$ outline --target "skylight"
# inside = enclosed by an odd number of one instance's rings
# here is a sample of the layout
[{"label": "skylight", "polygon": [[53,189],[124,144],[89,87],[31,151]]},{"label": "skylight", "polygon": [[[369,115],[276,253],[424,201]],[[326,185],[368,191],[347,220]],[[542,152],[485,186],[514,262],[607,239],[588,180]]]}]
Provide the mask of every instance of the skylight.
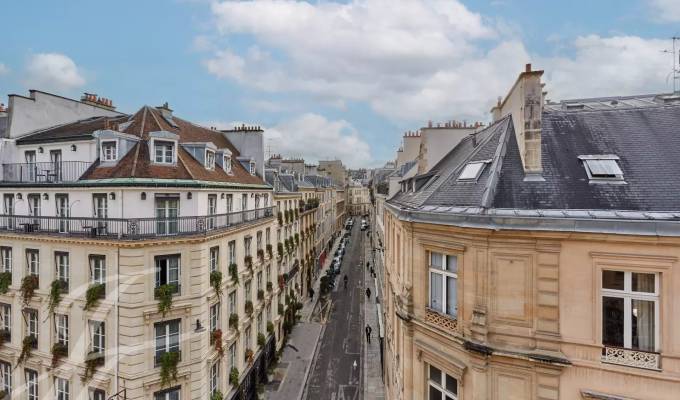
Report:
[{"label": "skylight", "polygon": [[479,162],[471,162],[465,165],[465,166],[458,178],[458,180],[477,180],[481,174],[485,166],[486,162],[483,161]]},{"label": "skylight", "polygon": [[615,155],[585,155],[578,158],[582,160],[588,176],[592,180],[602,180],[606,181],[608,180],[623,181],[623,173],[618,164],[619,157]]}]

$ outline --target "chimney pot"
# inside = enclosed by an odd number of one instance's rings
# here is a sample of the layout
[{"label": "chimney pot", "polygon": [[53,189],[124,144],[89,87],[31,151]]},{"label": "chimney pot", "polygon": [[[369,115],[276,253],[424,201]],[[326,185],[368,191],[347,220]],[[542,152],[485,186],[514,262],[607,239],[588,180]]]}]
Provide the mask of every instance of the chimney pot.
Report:
[{"label": "chimney pot", "polygon": [[525,67],[525,72],[530,72],[532,71],[532,67],[531,63],[527,63]]}]

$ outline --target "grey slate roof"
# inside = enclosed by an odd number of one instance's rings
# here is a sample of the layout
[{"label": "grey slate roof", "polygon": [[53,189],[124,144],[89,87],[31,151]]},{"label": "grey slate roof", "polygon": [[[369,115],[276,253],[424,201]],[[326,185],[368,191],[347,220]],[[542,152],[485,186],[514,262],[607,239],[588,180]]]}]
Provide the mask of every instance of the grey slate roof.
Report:
[{"label": "grey slate roof", "polygon": [[[553,105],[545,108],[542,117],[542,149],[543,181],[530,181],[525,178],[511,117],[507,116],[476,134],[478,146],[473,146],[472,136],[465,138],[425,175],[416,176],[416,193],[399,193],[389,200],[391,204],[405,210],[418,210],[430,213],[484,214],[492,216],[603,219],[680,220],[680,197],[677,193],[680,183],[680,107],[678,103],[658,101],[658,96],[650,95],[639,97],[577,100],[585,106],[576,109]],[[626,184],[591,183],[578,155],[616,154]],[[476,182],[459,181],[458,176],[467,162],[491,159]]]}]

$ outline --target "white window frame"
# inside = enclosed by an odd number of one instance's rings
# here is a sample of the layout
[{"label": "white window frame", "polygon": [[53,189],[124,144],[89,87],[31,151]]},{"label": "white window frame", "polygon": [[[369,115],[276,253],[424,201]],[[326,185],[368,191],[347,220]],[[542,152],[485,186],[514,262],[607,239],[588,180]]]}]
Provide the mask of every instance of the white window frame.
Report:
[{"label": "white window frame", "polygon": [[[636,271],[607,268],[602,268],[602,275],[605,271],[624,272],[624,290],[610,289],[603,288],[604,281],[601,285],[601,302],[605,301],[603,297],[622,298],[624,302],[624,348],[637,351],[645,351],[647,350],[635,349],[632,346],[632,300],[637,300],[650,301],[654,303],[654,327],[655,331],[654,336],[655,352],[659,352],[661,348],[660,311],[660,274],[656,272],[643,271],[641,270]],[[632,290],[632,273],[647,274],[654,275],[654,293],[642,292],[636,292]],[[604,324],[604,317],[602,307],[600,307],[600,319],[603,326]],[[606,347],[615,347],[612,345],[602,344]]]},{"label": "white window frame", "polygon": [[12,247],[8,246],[0,246],[0,252],[1,272],[7,272],[12,273]]},{"label": "white window frame", "polygon": [[69,319],[68,315],[62,314],[54,314],[55,334],[55,342],[63,345],[68,348],[69,342]]},{"label": "white window frame", "polygon": [[92,320],[89,321],[90,331],[90,351],[94,353],[104,354],[106,349],[106,326],[104,321],[96,321]]},{"label": "white window frame", "polygon": [[229,313],[232,314],[237,314],[237,304],[238,306],[237,299],[237,294],[236,290],[234,290],[229,293]]},{"label": "white window frame", "polygon": [[[118,160],[118,140],[113,139],[111,140],[103,140],[101,143],[101,153],[102,161],[107,162],[113,162]],[[107,151],[111,149],[113,151]]]},{"label": "white window frame", "polygon": [[255,162],[249,162],[249,171],[251,175],[255,175],[256,171],[256,166]]},{"label": "white window frame", "polygon": [[224,170],[227,174],[231,174],[232,172],[231,156],[225,155],[223,157],[223,166]]},{"label": "white window frame", "polygon": [[55,377],[55,400],[70,400],[70,392],[69,381],[66,379],[58,377]]},{"label": "white window frame", "polygon": [[[456,319],[458,318],[458,282],[458,273],[451,272],[444,269],[448,266],[448,258],[451,257],[456,258],[456,271],[458,271],[458,256],[434,251],[429,251],[428,254],[428,307],[433,310],[449,317]],[[442,283],[441,311],[431,304],[432,298],[432,274],[438,275]],[[455,315],[446,312],[446,302],[448,293],[447,280],[449,277],[454,278],[456,282]],[[442,269],[441,269],[434,267],[432,262],[433,254],[438,254],[442,256]]]},{"label": "white window frame", "polygon": [[25,376],[26,386],[27,400],[38,400],[39,391],[38,382],[38,372],[34,370],[30,369],[25,369]]},{"label": "white window frame", "polygon": [[162,197],[156,197],[154,205],[155,214],[156,218],[159,218],[156,223],[156,233],[160,235],[174,235],[178,233],[179,229],[180,201],[179,196],[166,196]]},{"label": "white window frame", "polygon": [[95,284],[106,284],[106,257],[103,255],[89,255],[90,277],[90,283]]},{"label": "white window frame", "polygon": [[[176,319],[154,324],[154,355],[162,354],[173,351],[180,351],[181,347],[181,320]],[[173,334],[171,333],[170,328],[172,324],[177,324],[177,341],[176,346],[171,344],[171,340],[170,339]],[[162,339],[163,343],[161,348],[157,347],[158,343],[158,339]],[[161,328],[163,331],[159,336],[157,328]]]},{"label": "white window frame", "polygon": [[480,177],[483,172],[488,161],[474,161],[466,164],[460,174],[457,180],[464,181],[476,181]]},{"label": "white window frame", "polygon": [[205,153],[205,165],[206,169],[213,170],[214,170],[215,166],[215,151],[206,148]]},{"label": "white window frame", "polygon": [[5,393],[11,396],[12,388],[12,367],[10,363],[2,361],[0,361],[0,386],[1,390],[5,391]]},{"label": "white window frame", "polygon": [[39,331],[38,330],[38,311],[34,309],[25,309],[24,311],[26,336],[34,336],[37,340]]},{"label": "white window frame", "polygon": [[209,260],[210,272],[213,272],[219,270],[219,246],[214,246],[209,249]]},{"label": "white window frame", "polygon": [[60,251],[55,251],[55,272],[56,278],[68,284],[70,277],[70,255],[68,252]]},{"label": "white window frame", "polygon": [[232,368],[238,368],[236,364],[237,362],[237,343],[236,341],[230,345],[229,350],[229,370],[230,372]]},{"label": "white window frame", "polygon": [[32,275],[37,277],[39,276],[40,266],[40,254],[38,249],[26,249],[26,258],[27,262],[26,267],[26,276]]},{"label": "white window frame", "polygon": [[[427,365],[427,392],[425,397],[428,399],[430,398],[430,389],[431,387],[441,392],[442,395],[441,400],[445,400],[449,398],[456,400],[458,399],[458,395],[450,391],[446,387],[446,377],[448,376],[456,381],[456,392],[460,391],[459,379],[457,377],[448,374],[441,369],[428,364]],[[431,376],[431,368],[434,368],[440,371],[441,381],[439,382],[434,381]]]},{"label": "white window frame", "polygon": [[228,243],[228,249],[229,263],[230,265],[236,263],[236,241],[231,241],[229,242]]},{"label": "white window frame", "polygon": [[218,360],[211,365],[209,381],[210,392],[211,396],[215,394],[219,389],[220,373],[219,369],[220,365],[220,360]]},{"label": "white window frame", "polygon": [[89,391],[89,395],[88,399],[91,400],[106,400],[106,393],[104,390],[97,388],[89,388],[88,393]]},{"label": "white window frame", "polygon": [[220,303],[218,302],[210,306],[209,314],[210,328],[211,333],[217,329],[220,329]]},{"label": "white window frame", "polygon": [[[181,254],[170,254],[168,255],[156,256],[154,260],[155,284],[155,288],[157,288],[164,284],[175,285],[176,289],[176,293],[180,293],[181,287]],[[176,280],[172,280],[172,270],[176,270]],[[160,263],[163,261],[167,262],[164,272]],[[172,265],[172,261],[176,261],[176,265]],[[163,277],[165,281],[163,284]]]},{"label": "white window frame", "polygon": [[12,321],[11,304],[4,303],[0,303],[0,329],[10,331],[11,333]]},{"label": "white window frame", "polygon": [[[153,139],[153,162],[157,164],[171,165],[175,163],[176,157],[177,142],[173,140]],[[162,150],[159,158],[158,150]],[[168,158],[168,150],[170,150],[170,158]]]}]

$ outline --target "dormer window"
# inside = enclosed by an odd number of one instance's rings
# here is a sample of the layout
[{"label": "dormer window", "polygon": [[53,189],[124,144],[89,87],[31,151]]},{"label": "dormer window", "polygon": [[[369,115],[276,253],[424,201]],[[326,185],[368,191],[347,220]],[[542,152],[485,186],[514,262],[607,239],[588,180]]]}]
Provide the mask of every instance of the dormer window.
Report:
[{"label": "dormer window", "polygon": [[210,170],[214,169],[215,165],[215,152],[211,150],[206,150],[205,159],[205,167]]},{"label": "dormer window", "polygon": [[163,164],[170,164],[174,163],[174,142],[168,141],[154,140],[154,146],[155,162]]},{"label": "dormer window", "polygon": [[458,178],[458,180],[465,181],[476,181],[481,175],[487,162],[485,161],[477,161],[473,162],[470,162],[466,164]]},{"label": "dormer window", "polygon": [[106,141],[102,143],[101,148],[102,160],[106,162],[116,161],[118,153],[117,145],[117,141]]},{"label": "dormer window", "polygon": [[582,161],[587,174],[591,182],[623,181],[623,173],[618,164],[619,157],[615,155],[582,155],[578,157]]},{"label": "dormer window", "polygon": [[230,174],[232,170],[231,161],[231,157],[226,155],[223,158],[223,167],[225,172],[229,174]]},{"label": "dormer window", "polygon": [[251,175],[255,175],[256,170],[255,167],[255,162],[250,162],[249,165],[249,171]]}]

